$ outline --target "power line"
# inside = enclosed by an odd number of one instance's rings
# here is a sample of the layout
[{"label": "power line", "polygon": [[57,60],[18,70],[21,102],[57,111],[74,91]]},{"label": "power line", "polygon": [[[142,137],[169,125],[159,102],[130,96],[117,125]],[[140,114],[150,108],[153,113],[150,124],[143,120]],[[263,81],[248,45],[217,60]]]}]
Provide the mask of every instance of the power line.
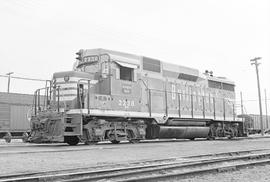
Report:
[{"label": "power line", "polygon": [[[35,81],[41,81],[44,82],[49,80],[38,79],[30,78],[23,77],[11,76],[9,77],[11,78],[24,80]],[[0,77],[4,77],[8,78],[9,76],[5,75],[0,75]]]},{"label": "power line", "polygon": [[[252,102],[259,101],[257,99],[254,99],[250,100],[243,100],[243,102]],[[236,102],[240,102],[240,100],[235,100]],[[270,99],[266,99],[269,100],[270,100]],[[264,98],[263,100],[265,100]]]}]

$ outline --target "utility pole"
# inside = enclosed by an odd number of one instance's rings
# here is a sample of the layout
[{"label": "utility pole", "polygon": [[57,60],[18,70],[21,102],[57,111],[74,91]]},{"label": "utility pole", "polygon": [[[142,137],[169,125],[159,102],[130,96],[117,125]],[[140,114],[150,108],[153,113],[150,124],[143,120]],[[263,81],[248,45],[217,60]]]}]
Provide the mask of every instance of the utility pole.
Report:
[{"label": "utility pole", "polygon": [[264,130],[263,123],[262,112],[261,97],[260,87],[259,74],[258,67],[260,63],[256,62],[262,58],[260,57],[255,57],[255,58],[250,60],[251,64],[251,65],[255,65],[257,78],[258,95],[259,99],[259,103],[260,117],[261,131],[261,135],[264,136]]},{"label": "utility pole", "polygon": [[14,73],[15,72],[10,72],[5,75],[8,75],[8,82],[7,93],[11,92],[10,91],[10,75]]},{"label": "utility pole", "polygon": [[244,120],[243,115],[244,113],[243,108],[243,104],[242,91],[240,93],[241,105],[241,109],[242,121]]},{"label": "utility pole", "polygon": [[265,95],[265,102],[266,116],[266,126],[268,130],[269,128],[269,124],[268,121],[269,123],[268,118],[267,103],[267,98],[266,89],[264,89]]}]

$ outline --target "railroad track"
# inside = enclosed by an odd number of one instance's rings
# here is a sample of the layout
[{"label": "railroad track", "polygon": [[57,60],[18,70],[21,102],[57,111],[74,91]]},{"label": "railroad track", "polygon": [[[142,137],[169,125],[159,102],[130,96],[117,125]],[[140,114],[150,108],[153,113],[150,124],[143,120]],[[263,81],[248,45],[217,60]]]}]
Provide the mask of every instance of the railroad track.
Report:
[{"label": "railroad track", "polygon": [[39,173],[17,174],[6,176],[0,176],[0,181],[4,182],[11,181],[63,181],[67,182],[76,181],[96,181],[100,180],[105,181],[153,181],[182,176],[195,175],[200,173],[213,172],[220,172],[230,170],[234,170],[246,166],[270,163],[270,149],[263,149],[261,150],[239,151],[225,153],[211,154],[178,158],[171,158],[154,160],[134,162],[128,164],[106,165],[93,168],[84,168],[45,172]]},{"label": "railroad track", "polygon": [[[52,153],[67,152],[95,150],[104,149],[114,149],[118,147],[123,147],[123,145],[127,145],[127,147],[131,147],[134,145],[142,144],[157,143],[179,142],[183,142],[186,140],[155,140],[151,141],[149,140],[147,141],[140,141],[142,142],[136,144],[132,144],[128,142],[121,143],[116,145],[106,142],[108,143],[100,143],[93,145],[90,146],[86,145],[71,146],[60,144],[61,145],[53,144],[50,145],[46,144],[32,144],[34,145],[29,144],[15,145],[10,145],[8,144],[4,146],[0,146],[0,155],[8,155],[27,154],[34,153],[32,154],[41,153]],[[14,148],[19,149],[22,151],[11,150],[11,148]],[[10,149],[5,151],[1,151],[1,148]],[[33,149],[34,148],[38,150],[28,150],[26,149],[29,148]],[[206,140],[197,140],[200,141],[208,141]],[[22,150],[20,149],[25,149],[27,150]]]},{"label": "railroad track", "polygon": [[[0,152],[0,155],[10,155],[25,154],[48,153],[53,153],[70,152],[87,151],[93,150],[108,149],[114,149],[111,147],[103,147],[99,146],[97,147],[98,146],[94,147],[80,148],[73,148],[69,149],[68,147],[64,149],[51,148],[49,149],[43,150],[27,151],[28,150],[24,151],[12,151]],[[46,147],[45,145],[44,147]]]},{"label": "railroad track", "polygon": [[[0,148],[29,148],[27,147],[33,148],[37,148],[40,150],[31,151],[25,150],[27,151],[18,151],[14,150],[2,151],[0,153],[2,155],[21,154],[38,153],[47,153],[66,152],[83,151],[101,149],[113,149],[118,146],[127,145],[131,144],[129,142],[125,142],[117,145],[106,142],[102,142],[92,146],[79,145],[74,147],[63,144],[24,144],[12,145],[6,144],[0,145]],[[181,140],[167,139],[163,139],[159,140],[143,140],[138,143],[144,144],[143,143],[158,143],[177,142],[186,142],[190,140],[184,139],[186,140],[180,139]],[[268,137],[260,137],[252,138],[244,137],[232,139],[233,140],[255,139],[268,138],[270,138],[270,136],[266,136]],[[228,139],[220,138],[219,138],[215,141],[223,141],[221,140],[229,141]],[[209,141],[205,139],[199,139],[195,141],[199,141],[197,142],[205,141]],[[49,147],[49,149],[44,150],[45,147]]]}]

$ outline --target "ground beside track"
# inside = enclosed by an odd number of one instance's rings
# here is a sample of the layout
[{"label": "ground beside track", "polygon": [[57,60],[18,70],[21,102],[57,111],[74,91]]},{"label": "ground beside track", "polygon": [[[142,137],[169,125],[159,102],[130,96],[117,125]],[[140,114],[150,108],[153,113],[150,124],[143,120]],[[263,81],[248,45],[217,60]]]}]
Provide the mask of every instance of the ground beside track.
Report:
[{"label": "ground beside track", "polygon": [[[269,182],[270,180],[270,165],[264,165],[262,166],[253,166],[255,167],[250,166],[243,169],[233,171],[229,171],[220,173],[213,173],[202,174],[194,176],[182,177],[173,178],[166,180],[161,180],[164,182]],[[159,182],[161,181],[156,181]]]},{"label": "ground beside track", "polygon": [[[69,146],[61,144],[52,144],[39,145],[33,144],[25,144],[17,141],[7,144],[1,141],[0,144],[0,167],[1,175],[18,173],[35,172],[46,171],[75,168],[80,167],[87,167],[101,165],[120,163],[126,163],[139,160],[146,160],[175,157],[180,157],[213,153],[228,152],[243,150],[270,149],[270,138],[262,138],[258,139],[234,140],[228,140],[206,141],[207,140],[193,141],[163,142],[130,144],[123,143],[118,145],[106,144],[91,146],[80,145],[78,146]],[[246,175],[241,175],[245,173],[245,170],[237,171],[226,173],[220,173],[217,175],[203,175],[199,177],[184,179],[181,179],[185,181],[216,181],[218,177],[218,181],[247,181],[255,178],[255,181],[269,181],[270,171],[270,166],[265,166],[263,167],[255,167],[247,170]],[[252,176],[245,179],[244,176],[248,176],[248,174]],[[180,179],[176,179],[178,182]]]}]

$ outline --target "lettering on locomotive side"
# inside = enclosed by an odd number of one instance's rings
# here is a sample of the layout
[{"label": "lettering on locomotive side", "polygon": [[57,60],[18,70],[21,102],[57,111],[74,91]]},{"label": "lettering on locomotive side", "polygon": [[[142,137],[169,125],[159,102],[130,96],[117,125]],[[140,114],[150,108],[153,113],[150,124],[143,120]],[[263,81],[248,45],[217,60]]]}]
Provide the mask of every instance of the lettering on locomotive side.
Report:
[{"label": "lettering on locomotive side", "polygon": [[121,106],[122,106],[126,109],[128,109],[130,107],[134,107],[135,105],[135,101],[133,100],[122,99],[121,101],[121,98],[118,102],[118,105]]},{"label": "lettering on locomotive side", "polygon": [[127,94],[131,94],[132,93],[132,89],[131,85],[125,84],[123,84],[122,87],[122,93]]},{"label": "lettering on locomotive side", "polygon": [[109,73],[109,66],[108,62],[103,62],[102,67],[102,75],[110,74]]}]

